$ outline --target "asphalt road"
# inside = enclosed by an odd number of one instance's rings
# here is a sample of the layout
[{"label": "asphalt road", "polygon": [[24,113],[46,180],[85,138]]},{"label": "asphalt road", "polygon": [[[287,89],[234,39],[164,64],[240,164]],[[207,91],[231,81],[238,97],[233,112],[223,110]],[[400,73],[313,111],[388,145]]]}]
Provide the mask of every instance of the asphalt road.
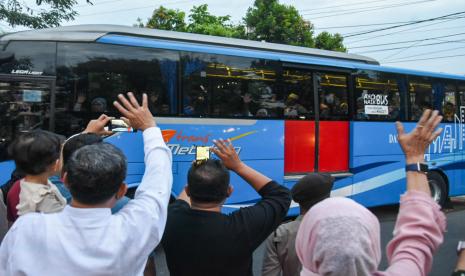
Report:
[{"label": "asphalt road", "polygon": [[[432,270],[430,276],[441,276],[450,275],[455,266],[456,258],[456,247],[459,240],[465,240],[465,197],[461,197],[452,199],[453,209],[449,209],[445,210],[447,218],[447,231],[445,235],[444,242],[439,249],[435,256]],[[387,267],[387,262],[384,249],[392,237],[392,233],[394,228],[396,216],[398,211],[398,206],[386,206],[371,209],[379,219],[381,224],[381,238],[383,253],[383,257],[379,269],[382,270]],[[163,252],[158,252],[156,256],[157,276],[169,276],[164,257]],[[257,276],[261,275],[261,269],[263,253],[263,244],[254,253],[254,275]]]}]

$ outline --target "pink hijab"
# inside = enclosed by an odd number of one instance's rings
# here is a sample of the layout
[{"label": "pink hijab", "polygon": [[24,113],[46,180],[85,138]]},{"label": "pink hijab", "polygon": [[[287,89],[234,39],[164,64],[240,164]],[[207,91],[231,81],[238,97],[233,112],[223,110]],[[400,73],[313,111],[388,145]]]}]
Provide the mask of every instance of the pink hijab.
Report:
[{"label": "pink hijab", "polygon": [[378,219],[366,208],[352,200],[347,198],[337,197],[339,198],[329,198],[312,207],[304,217],[299,229],[296,240],[296,248],[297,254],[303,266],[301,276],[326,275],[343,275],[347,276],[364,275],[372,275],[376,272],[381,258],[380,241],[380,225]]}]

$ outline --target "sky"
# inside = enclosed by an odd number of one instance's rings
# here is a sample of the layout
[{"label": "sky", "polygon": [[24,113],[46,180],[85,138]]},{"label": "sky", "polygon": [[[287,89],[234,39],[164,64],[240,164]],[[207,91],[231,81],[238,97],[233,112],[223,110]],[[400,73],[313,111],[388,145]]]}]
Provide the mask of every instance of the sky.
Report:
[{"label": "sky", "polygon": [[[382,65],[428,71],[465,75],[465,5],[465,0],[301,0],[281,0],[280,2],[297,8],[306,20],[311,21],[315,29],[315,33],[326,31],[333,33],[338,32],[344,36],[344,43],[348,49],[349,53],[356,53],[374,58],[379,61]],[[83,0],[79,0],[75,9],[79,14],[74,21],[62,23],[64,25],[87,24],[104,24],[133,25],[139,17],[145,22],[151,15],[154,9],[162,5],[166,7],[182,10],[187,12],[195,5],[208,4],[210,12],[215,15],[230,15],[233,22],[237,23],[241,21],[249,7],[253,5],[254,0],[236,0],[232,1],[216,0],[166,0],[156,1],[134,0],[92,0],[94,5],[89,5]],[[441,19],[400,27],[392,28],[399,25],[412,23],[412,21],[426,20],[461,12],[464,13]],[[13,29],[0,22],[0,27],[7,31],[19,30],[20,28]],[[383,31],[378,30],[382,28],[391,28]]]}]

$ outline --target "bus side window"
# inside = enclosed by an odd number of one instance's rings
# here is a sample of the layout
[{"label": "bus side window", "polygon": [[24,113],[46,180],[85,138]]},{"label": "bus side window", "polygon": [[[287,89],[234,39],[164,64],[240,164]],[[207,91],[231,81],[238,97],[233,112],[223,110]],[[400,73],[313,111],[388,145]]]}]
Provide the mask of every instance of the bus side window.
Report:
[{"label": "bus side window", "polygon": [[397,75],[373,71],[359,71],[355,78],[355,114],[354,116],[356,120],[371,120],[378,121],[380,120],[393,121],[401,119],[403,113],[401,107],[401,95],[403,92],[402,79]]},{"label": "bus side window", "polygon": [[326,73],[317,73],[318,88],[319,100],[320,98],[319,105],[320,119],[325,120],[334,120],[347,119],[348,115],[348,101],[347,78],[345,75],[332,74]]},{"label": "bus side window", "polygon": [[444,87],[444,95],[442,103],[443,122],[454,122],[456,111],[457,113],[456,99],[455,94],[456,96],[456,87],[455,83],[447,83]]},{"label": "bus side window", "polygon": [[285,99],[283,107],[284,117],[288,119],[309,119],[314,118],[314,102],[313,79],[310,71],[289,69],[285,69],[283,72],[283,87]]},{"label": "bus side window", "polygon": [[409,76],[409,115],[410,121],[418,121],[422,114],[425,109],[431,109],[435,106],[433,98],[433,87],[430,80],[424,77],[417,77]]}]

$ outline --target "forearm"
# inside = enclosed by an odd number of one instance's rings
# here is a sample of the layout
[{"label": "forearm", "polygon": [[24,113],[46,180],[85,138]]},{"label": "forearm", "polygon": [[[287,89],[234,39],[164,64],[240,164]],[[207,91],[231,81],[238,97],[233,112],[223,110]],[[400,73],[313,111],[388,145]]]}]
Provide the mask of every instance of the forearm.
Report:
[{"label": "forearm", "polygon": [[241,163],[241,164],[237,169],[233,170],[243,179],[254,188],[257,192],[261,190],[265,185],[271,181],[271,179],[250,167],[243,163]]},{"label": "forearm", "polygon": [[[407,173],[406,171],[407,185],[407,190],[410,191],[419,191],[427,193],[429,195],[431,195],[431,192],[429,186],[427,177],[425,173],[408,171]],[[425,162],[424,157],[423,155],[419,156],[406,156],[406,164],[424,163]]]},{"label": "forearm", "polygon": [[171,168],[172,160],[171,151],[166,146],[163,140],[160,129],[155,127],[144,130],[144,149],[145,155],[144,159],[145,163],[145,171],[141,183],[136,191],[135,198],[136,199],[142,194],[147,194],[158,199],[162,199],[167,202],[169,199],[172,182],[172,173]]},{"label": "forearm", "polygon": [[465,250],[462,250],[460,255],[459,256],[456,267],[455,271],[456,270],[465,270]]}]

